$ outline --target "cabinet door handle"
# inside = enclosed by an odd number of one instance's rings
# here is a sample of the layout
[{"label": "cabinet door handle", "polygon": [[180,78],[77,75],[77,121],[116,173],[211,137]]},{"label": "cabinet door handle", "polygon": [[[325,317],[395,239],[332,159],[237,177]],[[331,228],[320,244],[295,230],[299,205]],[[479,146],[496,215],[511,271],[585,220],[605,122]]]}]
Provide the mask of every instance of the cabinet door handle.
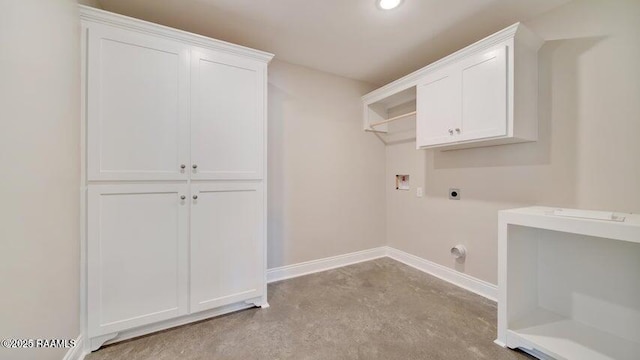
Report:
[{"label": "cabinet door handle", "polygon": [[459,133],[461,132],[460,128],[456,128],[455,130],[458,134]]},{"label": "cabinet door handle", "polygon": [[193,169],[197,169],[198,165],[197,164],[193,164],[192,167]]},{"label": "cabinet door handle", "polygon": [[181,200],[185,200],[186,198],[186,196],[185,195],[181,195],[180,198]]},{"label": "cabinet door handle", "polygon": [[453,131],[454,130],[450,129],[448,130],[450,135],[453,135]]},{"label": "cabinet door handle", "polygon": [[186,167],[186,165],[185,164],[181,164],[180,167],[181,169],[185,169]]},{"label": "cabinet door handle", "polygon": [[197,195],[193,195],[192,197],[195,201],[196,199],[197,201],[198,197]]}]

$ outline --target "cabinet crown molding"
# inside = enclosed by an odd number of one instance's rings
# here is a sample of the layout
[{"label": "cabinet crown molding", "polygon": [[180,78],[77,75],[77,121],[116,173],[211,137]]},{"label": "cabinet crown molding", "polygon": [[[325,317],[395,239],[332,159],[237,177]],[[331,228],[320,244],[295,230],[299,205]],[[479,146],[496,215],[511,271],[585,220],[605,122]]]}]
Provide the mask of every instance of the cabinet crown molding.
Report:
[{"label": "cabinet crown molding", "polygon": [[267,63],[271,61],[274,56],[274,54],[234,44],[200,35],[134,18],[123,15],[117,14],[83,5],[78,5],[81,20],[105,24],[128,30],[136,31],[171,39],[214,50],[252,58]]},{"label": "cabinet crown molding", "polygon": [[362,96],[362,101],[366,104],[377,102],[393,94],[417,85],[418,81],[428,73],[430,73],[450,64],[454,63],[470,55],[492,47],[502,42],[515,38],[518,45],[524,45],[536,52],[542,45],[545,42],[519,22],[484,38],[445,57],[390,83]]}]

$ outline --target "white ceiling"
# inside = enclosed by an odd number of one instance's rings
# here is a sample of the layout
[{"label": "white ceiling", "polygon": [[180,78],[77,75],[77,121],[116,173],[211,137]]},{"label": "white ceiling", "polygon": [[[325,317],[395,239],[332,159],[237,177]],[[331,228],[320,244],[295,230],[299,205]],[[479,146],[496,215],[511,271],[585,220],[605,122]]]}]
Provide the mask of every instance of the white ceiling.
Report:
[{"label": "white ceiling", "polygon": [[513,23],[526,20],[568,2],[568,0],[405,0],[399,8],[389,11],[378,10],[375,0],[99,0],[100,4],[107,10],[262,50],[274,53],[278,59],[327,72],[380,85],[394,80]]}]

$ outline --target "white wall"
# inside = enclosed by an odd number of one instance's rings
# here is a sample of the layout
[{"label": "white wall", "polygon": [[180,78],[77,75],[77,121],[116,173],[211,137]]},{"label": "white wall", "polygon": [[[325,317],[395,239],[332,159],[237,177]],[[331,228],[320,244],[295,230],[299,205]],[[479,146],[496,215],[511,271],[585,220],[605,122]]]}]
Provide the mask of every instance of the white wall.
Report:
[{"label": "white wall", "polygon": [[80,4],[93,7],[96,8],[102,9],[102,7],[99,2],[98,0],[78,0],[77,2]]},{"label": "white wall", "polygon": [[[72,0],[0,0],[0,200],[0,338],[51,338],[74,339],[79,335],[79,81],[79,25],[76,2]],[[20,350],[0,348],[0,359],[62,359],[67,349],[46,349]]]},{"label": "white wall", "polygon": [[362,113],[361,96],[374,88],[371,85],[275,60],[269,65],[269,121],[268,200],[269,204],[268,223],[268,268],[276,267],[377,247],[385,244],[384,147],[375,137],[362,131],[361,125]]},{"label": "white wall", "polygon": [[[539,111],[540,138],[538,142],[445,152],[432,150],[416,151],[414,142],[387,146],[387,239],[391,246],[493,283],[497,283],[497,210],[536,204],[629,212],[640,212],[640,140],[640,66],[640,1],[617,1],[577,0],[525,23],[547,41],[539,53],[540,86]],[[393,191],[394,175],[408,172],[412,177],[412,192]],[[457,243],[465,244],[469,250],[466,264],[456,264],[449,254],[449,248]],[[449,187],[461,188],[462,201],[449,201],[447,195]],[[426,196],[422,198],[415,197],[415,186],[425,186]]]}]

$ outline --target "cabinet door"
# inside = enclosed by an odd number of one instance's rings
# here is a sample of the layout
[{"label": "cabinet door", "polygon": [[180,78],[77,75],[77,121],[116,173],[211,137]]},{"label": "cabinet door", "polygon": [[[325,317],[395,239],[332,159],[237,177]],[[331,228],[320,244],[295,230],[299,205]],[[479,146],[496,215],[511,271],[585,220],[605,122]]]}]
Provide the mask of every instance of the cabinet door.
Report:
[{"label": "cabinet door", "polygon": [[261,179],[263,168],[265,118],[264,114],[265,76],[266,66],[261,63],[227,54],[204,50],[192,51],[192,90],[191,135],[192,179]]},{"label": "cabinet door", "polygon": [[461,62],[462,90],[462,116],[460,141],[479,139],[507,135],[508,100],[507,95],[507,76],[506,45],[501,46],[471,57]]},{"label": "cabinet door", "polygon": [[164,185],[100,185],[90,186],[88,192],[88,314],[89,336],[96,336],[119,331],[175,317],[187,313],[188,307],[187,298],[188,212],[188,185]]},{"label": "cabinet door", "polygon": [[453,142],[458,140],[454,133],[454,128],[459,124],[460,116],[460,77],[455,67],[449,67],[425,77],[417,86],[417,116],[416,131],[417,147],[428,146]]},{"label": "cabinet door", "polygon": [[219,183],[192,185],[191,236],[191,253],[190,312],[196,312],[257,297],[264,295],[265,273],[264,250],[265,239],[264,203],[262,183]]},{"label": "cabinet door", "polygon": [[188,86],[189,56],[188,47],[177,42],[107,26],[91,24],[88,30],[87,81],[88,180],[176,180],[187,179],[188,171],[180,166],[189,162],[188,133]]}]

